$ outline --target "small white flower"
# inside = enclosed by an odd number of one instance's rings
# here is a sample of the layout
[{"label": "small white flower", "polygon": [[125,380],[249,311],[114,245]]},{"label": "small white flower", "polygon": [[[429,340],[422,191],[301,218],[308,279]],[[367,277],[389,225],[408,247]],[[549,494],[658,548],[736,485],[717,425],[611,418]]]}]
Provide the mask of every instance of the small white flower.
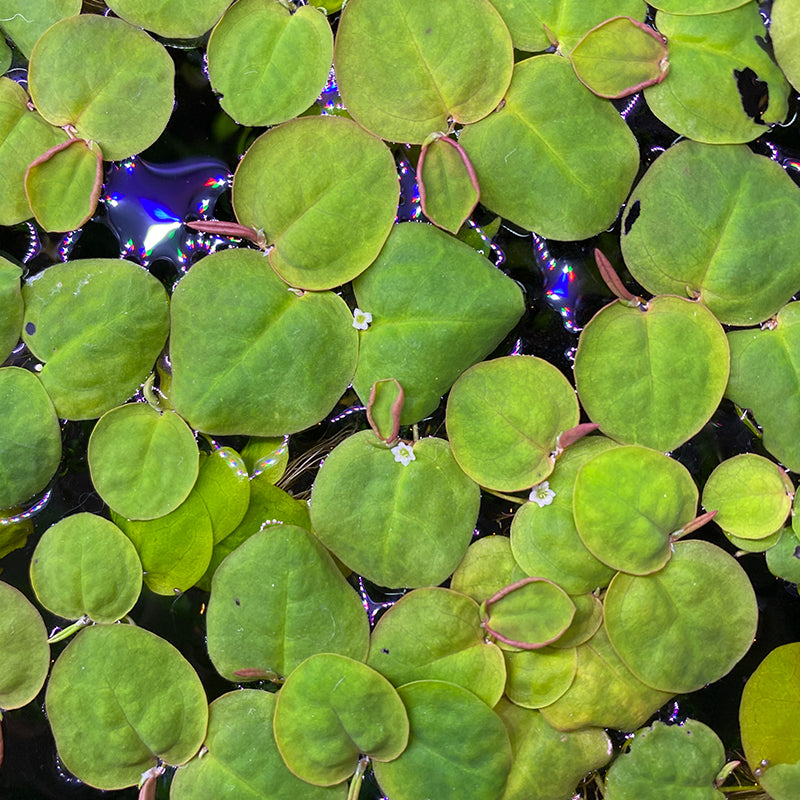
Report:
[{"label": "small white flower", "polygon": [[372,321],[372,314],[368,312],[363,311],[356,306],[353,313],[353,327],[359,330],[367,330],[367,329]]},{"label": "small white flower", "polygon": [[530,502],[536,503],[540,508],[551,504],[556,495],[554,491],[549,488],[549,481],[543,481],[543,482],[533,487],[528,498]]},{"label": "small white flower", "polygon": [[390,449],[393,454],[396,462],[400,462],[406,467],[410,462],[415,460],[415,456],[413,450],[413,446],[400,442],[394,447]]}]

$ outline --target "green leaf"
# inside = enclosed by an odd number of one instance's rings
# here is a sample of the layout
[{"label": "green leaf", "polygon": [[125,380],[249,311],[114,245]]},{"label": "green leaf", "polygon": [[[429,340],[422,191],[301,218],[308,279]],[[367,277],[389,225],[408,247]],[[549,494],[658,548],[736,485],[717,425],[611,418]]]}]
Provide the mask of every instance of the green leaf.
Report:
[{"label": "green leaf", "polygon": [[[669,42],[670,72],[668,80],[645,89],[646,104],[660,120],[677,132],[696,141],[721,144],[749,142],[767,131],[766,125],[784,121],[788,111],[787,100],[789,85],[780,70],[760,43],[767,34],[756,3],[746,3],[739,8],[715,14],[709,13],[694,16],[674,15],[658,11],[655,24]],[[745,103],[738,87],[737,75],[750,86],[756,86],[755,81],[766,83],[767,91],[755,107]]]},{"label": "green leaf", "polygon": [[57,470],[61,457],[61,428],[51,401],[41,383],[32,372],[17,367],[0,367],[0,418],[4,422],[0,429],[0,508],[9,508],[24,502],[45,488]]},{"label": "green leaf", "polygon": [[103,500],[118,514],[131,520],[147,520],[163,516],[178,507],[188,496],[197,478],[199,455],[193,433],[178,415],[171,411],[160,413],[146,404],[134,403],[115,408],[103,415],[94,427],[88,446],[88,458],[92,482]]},{"label": "green leaf", "polygon": [[486,640],[477,602],[456,591],[435,587],[412,590],[394,604],[380,619],[371,636],[368,665],[380,672],[395,686],[418,680],[441,680],[456,684],[468,689],[490,706],[494,706],[503,694],[506,676],[503,654],[496,645]]},{"label": "green leaf", "polygon": [[582,465],[597,454],[617,446],[614,442],[602,436],[591,436],[580,440],[565,450],[558,460],[548,482],[548,489],[554,494],[549,504],[526,503],[517,510],[511,525],[510,542],[514,558],[526,574],[550,579],[572,594],[582,594],[607,585],[615,571],[600,561],[586,548],[575,526],[573,511],[573,494],[576,477]]},{"label": "green leaf", "polygon": [[600,97],[611,98],[623,97],[660,82],[666,77],[668,68],[666,40],[657,32],[648,26],[629,17],[619,16],[607,20],[589,30],[571,52],[569,57],[577,76],[589,89]]},{"label": "green leaf", "polygon": [[69,231],[79,228],[94,215],[103,181],[102,154],[96,144],[82,139],[72,139],[50,149],[30,164],[25,177],[25,191],[36,220],[46,231]]},{"label": "green leaf", "polygon": [[[631,273],[649,292],[697,297],[725,324],[753,325],[764,321],[790,299],[800,286],[800,265],[794,255],[800,245],[800,203],[796,185],[776,161],[753,153],[747,146],[716,146],[683,141],[671,147],[655,161],[630,197],[623,220],[622,254]],[[767,248],[771,254],[768,267],[753,269],[754,259]],[[698,230],[698,235],[675,237],[675,230]]]},{"label": "green leaf", "polygon": [[702,504],[708,511],[717,510],[714,521],[725,531],[737,537],[747,539],[763,539],[781,528],[790,512],[794,495],[794,488],[791,481],[783,470],[771,461],[751,453],[744,453],[721,462],[710,475],[703,490]]},{"label": "green leaf", "polygon": [[26,58],[30,58],[34,46],[41,35],[53,24],[64,17],[78,15],[81,10],[81,0],[0,0],[0,21],[3,29]]},{"label": "green leaf", "polygon": [[4,258],[0,257],[0,364],[5,360],[17,344],[21,336],[24,308],[21,292],[20,281],[22,269]]},{"label": "green leaf", "polygon": [[745,5],[749,0],[701,0],[698,2],[695,0],[658,0],[652,4],[654,8],[673,14],[680,15],[700,15],[711,14],[725,11]]},{"label": "green leaf", "polygon": [[644,684],[625,666],[610,643],[603,626],[589,641],[577,648],[578,664],[574,679],[566,692],[553,703],[541,709],[543,715],[550,725],[562,731],[575,731],[588,727],[604,727],[630,731],[640,726],[660,707],[670,699],[671,694],[656,690]]},{"label": "green leaf", "polygon": [[248,508],[250,496],[250,483],[244,462],[237,452],[229,447],[219,447],[208,455],[201,453],[198,477],[193,489],[206,507],[213,530],[213,543],[216,544],[232,533],[241,522]]},{"label": "green leaf", "polygon": [[501,535],[491,535],[473,541],[451,578],[451,588],[468,596],[480,604],[522,576],[521,571],[514,559],[508,537]]},{"label": "green leaf", "polygon": [[592,638],[602,624],[603,620],[603,606],[598,596],[592,593],[569,596],[576,608],[576,612],[572,622],[563,635],[553,644],[553,648],[575,648]]},{"label": "green leaf", "polygon": [[638,148],[632,133],[611,104],[591,94],[578,82],[567,59],[554,54],[533,57],[516,65],[503,108],[479,122],[464,129],[459,140],[475,169],[481,190],[481,204],[527,230],[534,230],[543,237],[563,240],[585,239],[604,230],[614,222],[634,180],[639,162]]},{"label": "green leaf", "polygon": [[166,596],[174,596],[194,586],[205,573],[210,563],[213,544],[212,521],[207,507],[197,492],[193,488],[186,499],[175,509],[154,519],[130,520],[119,514],[112,512],[112,518],[134,545],[144,569],[144,582],[151,591]]},{"label": "green leaf", "polygon": [[440,134],[435,134],[422,146],[417,168],[421,207],[425,216],[441,228],[455,234],[472,213],[480,197],[480,190],[473,168],[461,146],[454,140]]},{"label": "green leaf", "polygon": [[274,484],[282,477],[288,464],[289,456],[288,437],[250,437],[241,452],[241,456],[246,466],[247,473],[253,478],[258,477],[262,480]]},{"label": "green leaf", "polygon": [[197,429],[213,435],[242,434],[261,436],[276,436],[301,430],[317,423],[328,414],[349,384],[356,364],[358,345],[351,314],[343,300],[331,292],[296,295],[275,275],[262,255],[252,250],[234,249],[210,255],[194,266],[173,293],[171,309],[170,357],[173,369],[172,400],[177,411]]},{"label": "green leaf", "polygon": [[525,311],[520,287],[467,245],[430,225],[406,223],[395,226],[376,262],[352,283],[359,308],[372,313],[373,321],[368,329],[359,333],[360,351],[353,386],[364,403],[374,382],[391,376],[403,386],[404,403],[400,418],[401,424],[411,424],[430,414],[461,372],[489,354],[513,327]]},{"label": "green leaf", "polygon": [[170,790],[170,800],[196,800],[202,796],[218,800],[344,800],[347,791],[344,785],[333,787],[315,787],[298,779],[286,767],[277,748],[273,733],[273,719],[276,696],[268,692],[251,689],[232,691],[223,695],[210,704],[208,730],[203,746],[204,753],[178,769],[173,779]]},{"label": "green leaf", "polygon": [[80,137],[97,142],[107,160],[119,160],[142,151],[154,142],[163,131],[172,112],[174,97],[174,66],[165,49],[142,31],[119,19],[92,14],[65,18],[49,28],[40,38],[30,57],[29,86],[35,107],[46,120],[57,126],[72,125]]},{"label": "green leaf", "polygon": [[446,421],[448,437],[455,457],[462,469],[482,486],[501,491],[518,491],[539,483],[552,473],[558,436],[579,423],[578,402],[573,388],[558,369],[542,359],[524,356],[510,356],[476,364],[461,375],[452,388],[448,399]]},{"label": "green leaf", "polygon": [[[611,757],[612,749],[611,743],[605,731],[590,728],[568,733],[558,731],[549,725],[541,713],[520,708],[503,699],[494,710],[503,720],[509,734],[513,755],[512,768],[504,791],[499,800],[559,800],[573,796],[576,785],[589,772],[605,765]],[[535,786],[535,795],[530,794]]]},{"label": "green leaf", "polygon": [[773,800],[793,800],[800,791],[800,761],[793,764],[776,764],[770,769],[761,771],[758,777],[761,787],[765,789]]},{"label": "green leaf", "polygon": [[217,671],[231,681],[242,681],[239,670],[255,670],[281,678],[288,675],[306,658],[320,652],[334,653],[365,661],[368,650],[369,622],[359,598],[322,546],[306,530],[290,525],[274,525],[248,539],[219,566],[213,578],[207,618],[208,652]]},{"label": "green leaf", "polygon": [[459,469],[445,440],[427,437],[407,447],[413,459],[402,464],[400,451],[396,455],[368,429],[353,435],[337,446],[326,459],[314,483],[311,502],[311,519],[315,532],[325,546],[349,567],[378,585],[415,587],[438,585],[452,573],[467,550],[477,518],[480,495],[479,487]]},{"label": "green leaf", "polygon": [[274,725],[275,739],[283,759],[291,771],[305,781],[318,785],[332,785],[347,779],[355,769],[361,753],[378,762],[395,759],[405,749],[409,735],[409,720],[402,700],[390,683],[377,672],[364,664],[334,653],[324,653],[307,658],[289,676],[279,694],[275,710]]},{"label": "green leaf", "polygon": [[511,34],[515,49],[531,52],[543,51],[556,42],[560,53],[567,54],[587,31],[613,16],[620,14],[642,20],[646,12],[645,4],[639,0],[594,0],[590,4],[579,0],[492,0],[495,6],[503,18]]},{"label": "green leaf", "polygon": [[557,584],[542,578],[528,577],[506,587],[485,602],[484,609],[485,618],[483,623],[488,633],[507,645],[524,649],[537,649],[554,642],[568,629],[575,615],[575,606],[567,594]]},{"label": "green leaf", "polygon": [[[672,693],[689,693],[726,675],[748,650],[755,635],[758,612],[754,591],[746,574],[733,557],[708,542],[693,540],[675,543],[670,561],[663,569],[650,575],[634,576],[619,573],[610,583],[605,599],[605,627],[612,644],[630,670],[647,685]],[[708,646],[709,641],[716,643],[713,648]]]},{"label": "green leaf", "polygon": [[138,784],[142,773],[162,761],[174,766],[186,762],[197,752],[205,736],[208,712],[205,694],[200,680],[192,667],[171,644],[144,629],[128,625],[96,625],[83,630],[68,644],[53,667],[46,694],[46,710],[60,757],[67,769],[84,782],[101,789],[115,789]]},{"label": "green leaf", "polygon": [[160,0],[156,4],[149,0],[111,0],[106,4],[115,14],[135,26],[144,28],[166,38],[179,39],[189,39],[199,37],[212,28],[230,4],[231,0],[204,0],[200,4],[193,0]]},{"label": "green leaf", "polygon": [[674,449],[699,431],[717,408],[725,390],[729,372],[728,349],[723,329],[708,309],[699,303],[672,296],[661,296],[649,301],[645,308],[633,307],[621,301],[611,303],[595,315],[581,333],[574,366],[576,386],[583,406],[590,419],[599,424],[603,433],[623,443],[643,445],[664,452]]},{"label": "green leaf", "polygon": [[35,111],[30,110],[27,105],[28,96],[20,85],[8,78],[0,77],[0,225],[11,225],[30,218],[32,214],[25,191],[24,178],[29,164],[51,148],[69,140],[66,132],[49,124]]},{"label": "green leaf", "polygon": [[777,542],[767,549],[765,554],[767,566],[772,574],[785,580],[800,585],[800,539],[791,528],[787,527],[779,531],[779,538]]},{"label": "green leaf", "polygon": [[272,125],[286,121],[298,115],[311,105],[325,86],[331,67],[333,52],[333,36],[325,15],[312,6],[300,6],[293,15],[282,5],[271,0],[240,0],[228,10],[212,32],[207,48],[208,74],[213,89],[221,95],[220,106],[241,125],[258,126]]},{"label": "green leaf", "polygon": [[582,465],[576,479],[573,498],[575,525],[583,542],[593,555],[613,569],[640,575],[655,572],[668,562],[671,552],[671,538],[697,515],[698,490],[688,470],[681,463],[653,450],[638,446],[626,446],[603,451]]},{"label": "green leaf", "polygon": [[648,728],[638,731],[631,741],[629,748],[611,765],[606,778],[606,800],[657,800],[664,797],[679,797],[683,800],[723,800],[726,796],[715,787],[714,781],[725,762],[725,748],[713,730],[697,720],[688,719],[678,725],[668,725],[657,720]]},{"label": "green leaf", "polygon": [[22,707],[34,699],[44,684],[50,666],[50,653],[45,625],[38,611],[21,592],[9,584],[0,582],[0,708],[7,710]]},{"label": "green leaf", "polygon": [[775,58],[779,66],[792,85],[796,87],[800,82],[800,60],[798,46],[800,42],[800,4],[795,0],[775,0],[771,12],[770,37],[773,45]]},{"label": "green leaf", "polygon": [[168,300],[162,284],[149,273],[130,262],[117,259],[85,259],[52,266],[27,281],[22,290],[25,307],[23,339],[35,356],[45,363],[40,374],[42,382],[51,397],[59,415],[68,419],[94,419],[132,396],[148,376],[165,343],[169,329]]},{"label": "green leaf", "polygon": [[233,203],[237,219],[241,224],[262,230],[267,244],[272,247],[268,254],[270,266],[290,285],[310,290],[329,289],[351,280],[375,260],[393,226],[399,197],[399,187],[394,160],[388,148],[349,119],[326,115],[296,119],[269,131],[258,138],[241,160],[234,176]]},{"label": "green leaf", "polygon": [[0,44],[0,74],[6,73],[9,69],[11,65],[13,56],[11,49],[5,41],[1,41]]},{"label": "green leaf", "polygon": [[571,685],[577,672],[578,658],[577,648],[557,649],[553,647],[546,647],[536,650],[503,650],[503,655],[506,663],[507,677],[505,696],[516,705],[530,709],[536,709],[550,705],[564,695]]},{"label": "green leaf", "polygon": [[496,800],[502,791],[511,766],[511,748],[505,728],[498,716],[471,692],[454,684],[438,681],[417,681],[405,685],[398,690],[408,713],[410,732],[408,746],[398,759],[385,763],[381,762],[373,764],[376,777],[383,791],[394,800],[413,800],[424,797],[439,800],[457,800],[468,797],[472,800]]},{"label": "green leaf", "polygon": [[[500,16],[488,0],[463,0],[457,6],[449,3],[430,3],[425,0],[350,0],[343,11],[337,32],[334,59],[337,80],[344,104],[355,120],[366,129],[387,140],[421,144],[430,133],[447,131],[451,119],[460,124],[475,122],[494,110],[507,90],[513,67],[513,54],[511,38]],[[454,31],[458,31],[458,50],[452,48]]]},{"label": "green leaf", "polygon": [[142,565],[134,547],[117,526],[106,519],[89,513],[78,513],[64,518],[47,529],[37,545],[31,560],[30,571],[31,584],[39,602],[51,612],[66,619],[76,620],[85,615],[95,622],[111,623],[126,616],[139,598],[142,582]]},{"label": "green leaf", "polygon": [[800,303],[793,302],[786,305],[779,311],[775,320],[761,329],[728,332],[731,355],[731,372],[725,395],[739,406],[751,409],[763,432],[763,446],[790,471],[800,471],[800,372],[796,363],[795,354],[800,343]]}]

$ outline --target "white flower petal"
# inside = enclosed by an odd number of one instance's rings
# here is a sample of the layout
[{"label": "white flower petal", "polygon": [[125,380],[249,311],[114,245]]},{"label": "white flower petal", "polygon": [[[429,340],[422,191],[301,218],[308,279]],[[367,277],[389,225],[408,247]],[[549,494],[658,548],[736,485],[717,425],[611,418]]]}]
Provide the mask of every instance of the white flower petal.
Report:
[{"label": "white flower petal", "polygon": [[394,456],[395,461],[401,463],[406,467],[410,462],[415,460],[415,456],[413,450],[413,446],[401,442],[390,450]]}]

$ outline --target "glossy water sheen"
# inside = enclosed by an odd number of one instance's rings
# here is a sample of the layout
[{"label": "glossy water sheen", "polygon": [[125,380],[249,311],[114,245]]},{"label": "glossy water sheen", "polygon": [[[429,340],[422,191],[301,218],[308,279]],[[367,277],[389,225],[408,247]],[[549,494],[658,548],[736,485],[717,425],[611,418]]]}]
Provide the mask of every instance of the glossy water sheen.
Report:
[{"label": "glossy water sheen", "polygon": [[107,170],[101,201],[106,209],[105,222],[119,239],[120,255],[147,266],[158,260],[166,260],[184,270],[200,256],[229,245],[230,240],[197,232],[185,227],[188,221],[212,218],[217,198],[230,187],[231,178],[227,165],[214,158],[193,158],[169,164],[150,164],[137,156],[111,165]]}]

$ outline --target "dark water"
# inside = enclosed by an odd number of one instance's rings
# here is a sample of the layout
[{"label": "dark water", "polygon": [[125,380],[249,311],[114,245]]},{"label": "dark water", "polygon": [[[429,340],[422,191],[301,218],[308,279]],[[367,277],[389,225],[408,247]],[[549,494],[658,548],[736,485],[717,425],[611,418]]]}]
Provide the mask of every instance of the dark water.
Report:
[{"label": "dark water", "polygon": [[[204,76],[202,58],[197,50],[171,50],[176,65],[178,106],[165,134],[139,158],[110,166],[98,216],[78,233],[65,236],[44,234],[28,223],[0,230],[0,253],[35,271],[65,258],[112,257],[122,255],[150,267],[168,286],[201,255],[232,244],[229,239],[193,233],[183,225],[187,220],[215,216],[232,220],[228,188],[229,176],[244,151],[264,129],[239,128],[221,112]],[[641,292],[621,265],[618,227],[588,241],[568,243],[549,241],[504,223],[492,241],[491,259],[524,288],[529,312],[493,354],[525,353],[545,358],[571,378],[574,353],[580,330],[612,296],[599,277],[592,255],[596,246],[604,251],[633,292]],[[774,578],[765,568],[763,555],[755,554],[740,558],[757,592],[760,616],[757,640],[747,656],[729,675],[708,688],[668,704],[657,716],[664,719],[697,718],[712,726],[732,752],[739,748],[737,706],[744,682],[764,656],[779,644],[800,640],[800,600],[794,588]],[[42,693],[32,704],[4,715],[5,762],[0,772],[0,798],[12,800],[136,798],[136,789],[100,793],[71,777],[59,763],[44,713]],[[64,426],[64,470],[70,478],[54,482],[49,502],[36,518],[36,534],[23,549],[2,560],[3,578],[32,596],[26,571],[37,536],[66,513],[104,510],[90,483],[84,453],[93,422],[70,422]],[[173,600],[145,591],[131,615],[139,624],[171,641],[197,669],[211,700],[233,687],[212,668],[206,652],[203,612],[208,595],[194,589]],[[759,442],[726,400],[700,433],[672,454],[689,468],[700,487],[718,462],[742,451],[762,452]],[[327,420],[291,438],[291,459],[309,461],[291,487],[297,494],[309,490],[320,458],[342,437],[367,425],[362,408],[350,392]],[[616,103],[638,138],[643,170],[678,137],[651,115],[640,95]],[[778,161],[795,180],[800,180],[800,138],[797,123],[768,133],[752,147]],[[401,183],[400,221],[422,218],[413,172],[418,151],[400,145],[394,149]],[[483,500],[475,535],[507,534],[515,505],[486,494]],[[403,592],[376,586],[354,576],[352,581],[373,621]],[[421,435],[443,434],[443,408],[419,425]],[[699,534],[731,552],[732,548],[713,523]],[[331,114],[339,110],[333,84],[319,103]],[[366,779],[362,800],[373,800],[381,795],[371,778]],[[476,226],[488,226],[494,215],[479,207],[473,220]],[[169,772],[159,781],[158,798],[168,798]],[[44,612],[45,621],[52,630],[62,622]],[[54,659],[64,645],[53,646]]]}]

